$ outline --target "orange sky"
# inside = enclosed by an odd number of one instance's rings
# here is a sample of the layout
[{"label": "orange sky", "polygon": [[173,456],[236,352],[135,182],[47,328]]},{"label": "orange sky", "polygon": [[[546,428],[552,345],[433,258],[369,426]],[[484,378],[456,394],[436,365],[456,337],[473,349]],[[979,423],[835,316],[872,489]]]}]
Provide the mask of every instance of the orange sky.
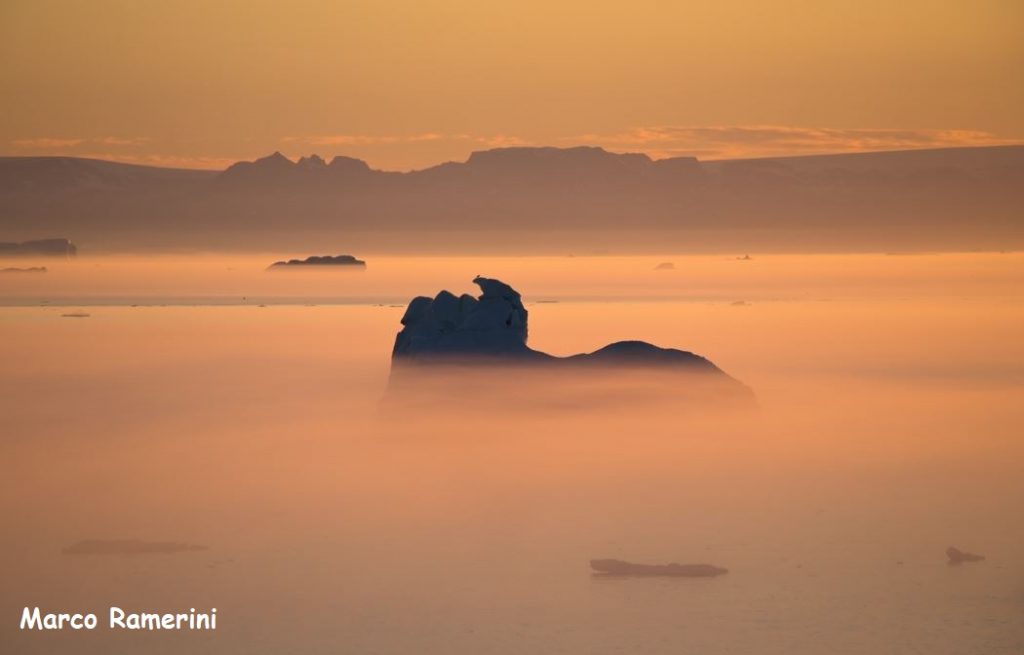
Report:
[{"label": "orange sky", "polygon": [[927,0],[836,2],[809,0],[663,2],[648,0],[625,2],[521,0],[517,2],[356,0],[131,2],[126,0],[3,0],[0,9],[0,154],[72,154],[169,165],[212,167],[278,150],[289,154],[356,155],[383,169],[407,169],[464,157],[473,150],[513,144],[561,145],[596,144],[618,151],[643,151],[657,157],[686,154],[709,158],[1022,142],[1024,137],[1024,6],[1019,0]]}]

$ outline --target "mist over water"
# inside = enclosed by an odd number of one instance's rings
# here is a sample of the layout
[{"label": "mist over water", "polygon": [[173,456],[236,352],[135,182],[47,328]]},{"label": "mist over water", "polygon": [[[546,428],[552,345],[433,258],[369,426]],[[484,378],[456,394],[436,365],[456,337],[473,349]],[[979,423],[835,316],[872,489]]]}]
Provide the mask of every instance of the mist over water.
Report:
[{"label": "mist over water", "polygon": [[[1024,650],[1024,470],[1024,255],[1014,254],[701,257],[427,258],[367,257],[367,271],[263,271],[277,256],[193,256],[83,258],[50,264],[44,276],[0,278],[0,399],[4,580],[0,601],[0,638],[17,652],[370,653],[1017,653]],[[471,291],[476,273],[502,279],[521,291],[530,312],[530,347],[560,355],[591,351],[615,340],[640,339],[701,354],[754,390],[758,407],[744,412],[680,402],[679,381],[647,377],[641,402],[620,402],[631,380],[521,379],[501,373],[447,395],[433,387],[412,413],[392,412],[385,402],[390,352],[405,304],[413,295]],[[24,605],[104,614],[109,604],[151,612],[218,607],[219,628],[211,633],[20,634],[14,623]],[[599,579],[586,563],[601,556],[650,563],[709,563],[730,569],[715,579]],[[60,550],[82,539],[136,539],[205,545],[207,550],[141,555],[65,555]],[[984,562],[948,567],[943,551],[952,545],[988,556]]]}]

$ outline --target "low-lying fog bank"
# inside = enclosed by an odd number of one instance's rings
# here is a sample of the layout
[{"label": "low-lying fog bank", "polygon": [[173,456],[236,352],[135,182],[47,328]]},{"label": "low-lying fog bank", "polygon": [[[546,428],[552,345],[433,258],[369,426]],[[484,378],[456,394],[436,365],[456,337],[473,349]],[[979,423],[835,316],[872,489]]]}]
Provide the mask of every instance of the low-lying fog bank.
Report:
[{"label": "low-lying fog bank", "polygon": [[[1020,427],[1024,420],[1024,296],[1018,255],[764,259],[675,259],[675,271],[653,271],[664,258],[466,261],[369,261],[363,278],[323,281],[324,289],[400,298],[401,306],[90,307],[88,320],[63,320],[64,308],[0,307],[0,414],[5,418],[0,458],[10,464],[0,482],[5,537],[0,552],[7,573],[0,601],[0,638],[17,652],[278,653],[756,652],[761,653],[1017,653],[1024,642],[1024,529],[1016,518],[1024,499]],[[408,298],[444,288],[463,293],[475,273],[504,276],[532,298],[561,302],[530,304],[530,346],[559,355],[589,351],[615,340],[634,338],[702,354],[757,392],[757,411],[737,412],[679,402],[677,382],[655,376],[597,382],[586,376],[564,379],[466,378],[455,392],[436,387],[411,416],[384,412],[391,348]],[[12,627],[25,604],[68,610],[218,608],[218,630],[198,634],[22,634]],[[609,578],[592,575],[589,560],[606,558],[642,563],[709,563],[730,571],[714,578]],[[72,543],[127,541],[204,545],[204,550],[97,556],[63,554]],[[205,287],[205,272],[183,268],[176,289],[170,264],[151,289],[185,296]],[[581,388],[589,406],[524,403],[524,397],[556,399]],[[986,560],[950,567],[948,546],[986,555]],[[636,382],[647,386],[640,403],[622,397]]]}]

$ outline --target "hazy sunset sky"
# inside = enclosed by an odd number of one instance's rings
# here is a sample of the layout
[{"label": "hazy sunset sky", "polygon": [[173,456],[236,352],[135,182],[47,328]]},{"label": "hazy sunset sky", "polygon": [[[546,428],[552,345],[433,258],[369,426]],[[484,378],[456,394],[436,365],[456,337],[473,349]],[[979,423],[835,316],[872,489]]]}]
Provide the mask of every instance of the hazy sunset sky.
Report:
[{"label": "hazy sunset sky", "polygon": [[385,170],[421,167],[500,145],[601,145],[616,151],[643,151],[657,157],[687,154],[707,158],[1021,142],[1024,138],[1024,6],[1019,0],[869,0],[834,2],[811,0],[660,2],[551,1],[229,1],[1,0],[0,11],[0,155],[68,154],[191,167],[215,167],[279,150],[289,154],[356,155]]}]

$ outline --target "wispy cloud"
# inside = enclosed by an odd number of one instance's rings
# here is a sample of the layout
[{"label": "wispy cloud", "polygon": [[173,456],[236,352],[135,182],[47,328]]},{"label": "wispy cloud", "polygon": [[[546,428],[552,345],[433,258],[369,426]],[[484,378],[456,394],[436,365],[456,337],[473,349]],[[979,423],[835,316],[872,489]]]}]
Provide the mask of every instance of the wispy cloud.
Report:
[{"label": "wispy cloud", "polygon": [[531,141],[516,136],[501,134],[496,135],[479,137],[474,138],[476,142],[491,148],[512,147],[534,145]]},{"label": "wispy cloud", "polygon": [[149,143],[153,140],[148,137],[126,137],[107,136],[95,140],[96,143],[111,146],[141,146]]},{"label": "wispy cloud", "polygon": [[950,147],[1003,145],[1015,142],[985,131],[956,129],[946,130],[855,128],[851,129],[757,125],[741,126],[666,126],[638,127],[615,133],[593,133],[561,138],[563,143],[598,145],[614,150],[638,150],[655,157],[690,155],[709,159],[911,149]]},{"label": "wispy cloud", "polygon": [[43,137],[31,138],[15,139],[11,143],[15,148],[22,149],[41,149],[68,148],[77,146],[85,142],[85,139],[71,138]]},{"label": "wispy cloud", "polygon": [[315,146],[374,145],[398,143],[409,140],[409,137],[402,137],[391,135],[336,134],[318,135],[300,137],[284,137],[281,142],[290,143],[300,143]]},{"label": "wispy cloud", "polygon": [[477,144],[489,147],[500,147],[514,145],[523,145],[530,143],[525,139],[505,134],[485,135],[476,135],[463,133],[449,134],[433,132],[426,132],[409,135],[381,134],[334,134],[284,137],[281,141],[285,143],[295,143],[316,146],[343,146],[347,145],[360,146],[411,144],[426,142],[444,142]]},{"label": "wispy cloud", "polygon": [[92,145],[99,145],[111,147],[136,147],[143,146],[151,142],[150,137],[101,136],[103,137],[79,138],[53,137],[41,137],[14,139],[11,143],[15,148],[31,150],[33,149],[46,150],[66,148],[73,148]]}]

